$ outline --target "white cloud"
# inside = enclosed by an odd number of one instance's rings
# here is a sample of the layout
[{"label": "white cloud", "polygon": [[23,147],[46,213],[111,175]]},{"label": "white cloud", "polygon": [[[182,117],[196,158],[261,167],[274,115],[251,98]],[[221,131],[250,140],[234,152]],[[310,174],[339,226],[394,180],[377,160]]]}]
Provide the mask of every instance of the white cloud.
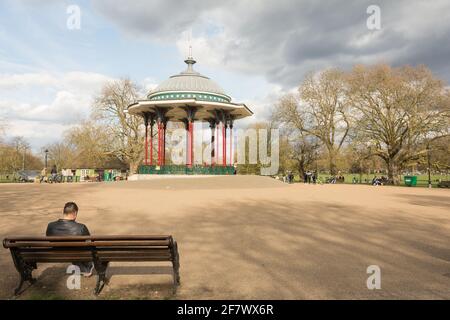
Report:
[{"label": "white cloud", "polygon": [[8,122],[7,135],[8,137],[23,136],[30,144],[32,148],[32,151],[38,154],[41,150],[41,148],[47,144],[55,141],[59,139],[63,134],[63,132],[72,126],[72,124],[66,124],[55,122],[49,122],[43,123],[42,121],[24,120],[19,120],[15,119]]},{"label": "white cloud", "polygon": [[0,74],[0,89],[9,89],[17,87],[30,86],[53,86],[58,85],[58,79],[50,74],[44,73],[24,73],[22,74]]},{"label": "white cloud", "polygon": [[142,85],[141,92],[139,92],[142,97],[146,96],[149,92],[150,91],[156,88],[158,85],[157,81],[154,78],[148,77],[144,79]]},{"label": "white cloud", "polygon": [[[22,136],[31,142],[36,149],[45,144],[59,139],[64,129],[77,122],[89,115],[93,96],[98,93],[105,82],[114,79],[101,74],[79,71],[62,74],[38,73],[8,74],[0,74],[0,92],[4,98],[0,102],[0,118],[4,118],[8,124],[7,136]],[[46,94],[39,95],[45,88]],[[50,101],[47,103],[43,102],[48,99],[50,93]],[[29,96],[30,91],[34,93],[33,97]],[[25,97],[22,92],[28,93]]]},{"label": "white cloud", "polygon": [[252,111],[255,114],[251,117],[245,118],[240,120],[236,123],[236,127],[240,127],[244,128],[252,123],[257,122],[267,121],[270,117],[274,106],[279,100],[282,96],[288,93],[296,90],[296,87],[289,90],[284,90],[282,86],[278,85],[270,85],[265,95],[260,97],[254,97],[256,98],[246,100],[245,103]]}]

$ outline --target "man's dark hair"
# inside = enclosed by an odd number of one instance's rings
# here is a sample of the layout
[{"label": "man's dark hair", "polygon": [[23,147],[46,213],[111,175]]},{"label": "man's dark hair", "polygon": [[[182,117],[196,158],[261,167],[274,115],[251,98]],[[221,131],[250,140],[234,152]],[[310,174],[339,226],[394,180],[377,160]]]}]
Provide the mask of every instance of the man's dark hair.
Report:
[{"label": "man's dark hair", "polygon": [[72,202],[69,202],[65,204],[63,212],[65,215],[73,213],[77,213],[78,211],[78,207],[76,203]]}]

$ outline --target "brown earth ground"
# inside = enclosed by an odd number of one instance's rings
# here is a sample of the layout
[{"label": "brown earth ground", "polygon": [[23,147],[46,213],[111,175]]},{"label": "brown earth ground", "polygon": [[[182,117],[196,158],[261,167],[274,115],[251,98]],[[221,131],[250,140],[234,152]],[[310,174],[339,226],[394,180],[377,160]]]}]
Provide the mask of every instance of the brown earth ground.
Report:
[{"label": "brown earth ground", "polygon": [[[270,178],[251,176],[229,176],[206,178],[170,179],[130,182],[62,184],[57,185],[37,184],[0,184],[0,236],[17,235],[43,235],[48,222],[59,218],[62,207],[66,201],[76,201],[80,207],[79,221],[87,224],[92,234],[172,234],[179,243],[181,266],[181,285],[176,294],[172,294],[170,265],[112,263],[109,271],[110,283],[98,298],[92,294],[96,277],[82,278],[82,290],[69,290],[66,286],[65,266],[60,264],[42,264],[35,273],[39,281],[24,292],[20,299],[288,299],[450,299],[450,191],[437,189],[343,185],[288,185]],[[19,278],[7,249],[0,249],[0,298],[10,299]],[[369,265],[378,265],[381,269],[381,290],[368,290],[366,286],[367,275],[366,270]]]}]

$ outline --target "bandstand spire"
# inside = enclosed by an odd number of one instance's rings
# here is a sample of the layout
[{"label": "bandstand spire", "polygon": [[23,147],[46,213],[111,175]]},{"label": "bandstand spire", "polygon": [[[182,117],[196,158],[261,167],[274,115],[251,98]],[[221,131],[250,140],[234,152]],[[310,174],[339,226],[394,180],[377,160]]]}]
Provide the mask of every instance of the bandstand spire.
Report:
[{"label": "bandstand spire", "polygon": [[192,55],[192,45],[189,45],[189,51],[187,59],[184,61],[188,66],[186,71],[184,72],[190,73],[194,73],[193,66],[196,62]]}]

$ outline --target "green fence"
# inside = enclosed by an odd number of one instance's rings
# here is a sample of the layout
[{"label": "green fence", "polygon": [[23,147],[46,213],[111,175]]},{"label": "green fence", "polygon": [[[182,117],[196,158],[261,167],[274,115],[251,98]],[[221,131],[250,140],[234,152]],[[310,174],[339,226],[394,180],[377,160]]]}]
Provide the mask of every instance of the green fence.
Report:
[{"label": "green fence", "polygon": [[169,165],[158,167],[159,166],[141,165],[138,170],[139,174],[163,174],[186,175],[231,175],[235,174],[235,170],[234,166],[194,166],[190,168],[183,165]]}]

